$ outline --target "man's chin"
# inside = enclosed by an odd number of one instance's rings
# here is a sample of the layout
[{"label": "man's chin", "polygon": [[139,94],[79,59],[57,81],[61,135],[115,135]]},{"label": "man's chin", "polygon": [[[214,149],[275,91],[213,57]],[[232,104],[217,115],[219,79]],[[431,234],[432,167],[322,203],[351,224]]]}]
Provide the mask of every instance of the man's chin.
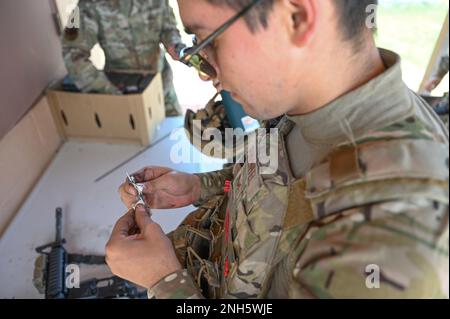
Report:
[{"label": "man's chin", "polygon": [[255,111],[255,110],[251,108],[247,108],[243,106],[244,111],[247,115],[256,120],[262,121],[263,120],[267,120],[267,116],[266,116],[263,114],[256,112]]},{"label": "man's chin", "polygon": [[245,113],[251,117],[254,118],[256,118],[254,117],[258,115],[256,114],[255,113],[254,108],[249,105],[249,104],[241,102],[238,102],[242,107]]},{"label": "man's chin", "polygon": [[264,120],[273,119],[267,114],[261,114],[262,109],[261,111],[260,109],[258,113],[258,108],[252,105],[241,100],[239,96],[233,93],[230,93],[234,101],[235,101],[241,105],[245,113],[252,118],[258,120]]},{"label": "man's chin", "polygon": [[232,92],[230,92],[230,95],[234,101],[238,103],[244,108],[247,103],[244,102],[240,97],[240,96]]},{"label": "man's chin", "polygon": [[257,108],[256,108],[249,104],[241,102],[237,102],[240,103],[245,113],[252,118],[258,120],[264,120],[264,118],[265,116],[259,112],[258,112]]}]

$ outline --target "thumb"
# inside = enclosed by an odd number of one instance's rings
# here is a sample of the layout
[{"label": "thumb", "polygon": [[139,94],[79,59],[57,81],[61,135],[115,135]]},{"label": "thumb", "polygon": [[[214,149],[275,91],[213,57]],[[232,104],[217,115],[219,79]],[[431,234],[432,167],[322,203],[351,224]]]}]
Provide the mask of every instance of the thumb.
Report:
[{"label": "thumb", "polygon": [[136,190],[133,186],[129,184],[125,184],[124,189],[125,187],[125,192],[131,195],[135,196],[139,195],[138,194]]},{"label": "thumb", "polygon": [[142,234],[146,228],[146,226],[152,223],[154,223],[153,222],[150,217],[149,211],[142,205],[137,205],[136,209],[135,210],[135,220],[137,225],[141,231]]}]

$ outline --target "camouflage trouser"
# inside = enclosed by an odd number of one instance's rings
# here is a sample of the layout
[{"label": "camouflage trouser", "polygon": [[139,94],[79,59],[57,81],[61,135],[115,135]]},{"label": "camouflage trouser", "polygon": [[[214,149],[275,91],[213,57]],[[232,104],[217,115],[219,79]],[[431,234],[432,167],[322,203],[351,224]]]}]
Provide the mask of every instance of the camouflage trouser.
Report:
[{"label": "camouflage trouser", "polygon": [[182,115],[181,107],[180,107],[175,89],[173,83],[173,75],[172,70],[166,58],[164,58],[163,66],[162,71],[162,76],[165,99],[166,116],[177,116]]}]

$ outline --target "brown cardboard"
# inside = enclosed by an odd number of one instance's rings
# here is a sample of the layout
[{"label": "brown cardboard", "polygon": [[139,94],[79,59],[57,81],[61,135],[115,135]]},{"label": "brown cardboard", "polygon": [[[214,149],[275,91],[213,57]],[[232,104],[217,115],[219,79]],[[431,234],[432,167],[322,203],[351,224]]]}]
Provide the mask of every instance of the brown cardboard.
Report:
[{"label": "brown cardboard", "polygon": [[52,89],[47,92],[54,117],[59,130],[64,137],[70,139],[107,142],[112,143],[121,143],[140,144],[147,147],[151,143],[154,137],[157,125],[161,123],[165,117],[164,99],[161,75],[157,74],[142,94],[126,95],[121,96],[113,95],[76,93],[60,91]]},{"label": "brown cardboard", "polygon": [[4,138],[0,140],[0,170],[1,174],[0,183],[0,235],[4,231],[48,165],[51,161],[54,155],[62,143],[62,139],[53,120],[48,102],[46,97],[42,97],[38,102],[24,117]]},{"label": "brown cardboard", "polygon": [[0,140],[26,115],[50,82],[63,76],[67,73],[61,52],[61,41],[56,31],[54,22],[52,18],[51,1],[45,1],[25,0],[21,1],[13,0],[0,0],[0,37],[1,41],[0,58]]}]

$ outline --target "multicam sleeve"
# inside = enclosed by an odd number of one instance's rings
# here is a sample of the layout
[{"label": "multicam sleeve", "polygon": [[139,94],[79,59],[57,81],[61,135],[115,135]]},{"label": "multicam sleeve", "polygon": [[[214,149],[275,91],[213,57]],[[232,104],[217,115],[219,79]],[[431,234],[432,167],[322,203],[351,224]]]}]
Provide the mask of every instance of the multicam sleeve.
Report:
[{"label": "multicam sleeve", "polygon": [[148,298],[151,299],[205,299],[195,284],[191,276],[186,272],[188,271],[184,269],[171,274],[167,276],[160,281],[154,286],[148,290]]},{"label": "multicam sleeve", "polygon": [[227,180],[232,182],[233,174],[233,167],[234,166],[230,165],[221,170],[213,172],[196,174],[194,174],[200,178],[201,186],[201,194],[199,200],[193,205],[200,206],[212,197],[212,196],[224,194],[224,190]]},{"label": "multicam sleeve", "polygon": [[98,41],[98,37],[99,27],[95,17],[95,9],[90,4],[85,1],[80,1],[78,8],[79,8],[80,23],[79,28],[66,28],[62,39],[63,55],[66,67],[71,77],[79,89],[83,92],[97,92],[115,94],[121,94],[120,90],[112,84],[103,72],[98,70],[89,59],[91,50]]},{"label": "multicam sleeve", "polygon": [[439,203],[417,204],[404,200],[353,209],[328,218],[312,225],[296,246],[284,268],[292,279],[289,283],[289,297],[295,298],[448,298],[448,273],[449,269],[448,240],[449,229],[448,218],[448,204]]},{"label": "multicam sleeve", "polygon": [[447,54],[443,56],[442,57],[440,61],[439,68],[437,72],[437,76],[440,78],[444,78],[445,76],[449,71],[449,55]]},{"label": "multicam sleeve", "polygon": [[164,45],[167,50],[171,48],[176,49],[177,45],[183,44],[182,42],[179,30],[177,28],[177,22],[172,8],[169,4],[167,0],[164,0],[163,7],[164,5],[163,16],[163,27],[161,33],[161,41]]}]

